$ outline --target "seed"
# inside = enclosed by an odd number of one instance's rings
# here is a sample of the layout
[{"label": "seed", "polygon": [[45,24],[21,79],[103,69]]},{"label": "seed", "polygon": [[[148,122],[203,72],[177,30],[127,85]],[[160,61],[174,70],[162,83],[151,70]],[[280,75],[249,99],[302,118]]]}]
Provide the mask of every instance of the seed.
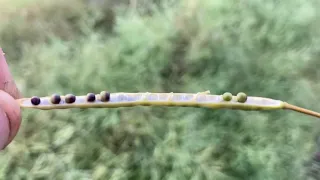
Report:
[{"label": "seed", "polygon": [[88,93],[87,96],[87,101],[90,102],[94,102],[96,98],[94,93]]},{"label": "seed", "polygon": [[246,102],[247,98],[247,95],[245,93],[241,92],[237,94],[237,101],[242,103]]},{"label": "seed", "polygon": [[41,101],[39,97],[35,96],[34,95],[31,99],[31,103],[34,105],[39,105]]},{"label": "seed", "polygon": [[76,99],[75,95],[71,94],[67,94],[65,97],[65,102],[68,103],[74,103]]},{"label": "seed", "polygon": [[228,101],[232,100],[232,94],[229,92],[227,92],[223,94],[223,99],[224,101]]},{"label": "seed", "polygon": [[110,93],[105,91],[102,91],[100,94],[100,100],[104,102],[106,102],[110,100]]},{"label": "seed", "polygon": [[50,102],[51,100],[51,103],[55,104],[59,104],[61,100],[61,99],[60,95],[56,94],[53,94],[51,97]]}]

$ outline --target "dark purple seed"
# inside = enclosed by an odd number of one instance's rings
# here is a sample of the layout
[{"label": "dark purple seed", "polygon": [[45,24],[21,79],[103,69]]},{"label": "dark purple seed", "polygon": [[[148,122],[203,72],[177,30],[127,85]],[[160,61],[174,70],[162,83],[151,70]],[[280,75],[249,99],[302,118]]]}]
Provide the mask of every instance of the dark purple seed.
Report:
[{"label": "dark purple seed", "polygon": [[60,95],[56,94],[54,94],[52,95],[50,101],[51,99],[51,103],[55,104],[59,104],[61,100],[61,99]]},{"label": "dark purple seed", "polygon": [[105,91],[102,91],[100,94],[101,101],[106,102],[110,100],[110,93]]},{"label": "dark purple seed", "polygon": [[35,96],[34,95],[31,99],[31,103],[34,105],[39,105],[41,101],[39,97]]},{"label": "dark purple seed", "polygon": [[74,103],[76,99],[75,95],[69,94],[65,96],[65,102],[68,103]]},{"label": "dark purple seed", "polygon": [[314,156],[315,161],[319,162],[320,160],[320,152],[317,152]]},{"label": "dark purple seed", "polygon": [[88,93],[87,96],[87,101],[90,102],[94,102],[96,98],[94,93]]}]

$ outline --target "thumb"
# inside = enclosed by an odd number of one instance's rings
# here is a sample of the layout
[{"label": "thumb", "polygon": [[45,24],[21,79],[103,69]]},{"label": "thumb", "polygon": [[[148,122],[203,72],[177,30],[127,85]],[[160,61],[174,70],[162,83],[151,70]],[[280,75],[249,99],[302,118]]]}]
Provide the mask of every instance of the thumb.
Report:
[{"label": "thumb", "polygon": [[7,93],[1,90],[0,91],[0,137],[0,148],[2,149],[6,147],[13,139],[16,135],[20,126],[21,122],[20,106],[19,105],[14,98]]},{"label": "thumb", "polygon": [[10,131],[9,126],[9,120],[3,110],[0,110],[0,149],[4,149],[8,143],[9,135]]},{"label": "thumb", "polygon": [[14,98],[17,99],[22,97],[21,93],[20,92],[16,86],[16,84],[11,74],[3,52],[1,48],[0,49],[0,89],[3,90],[9,94]]}]

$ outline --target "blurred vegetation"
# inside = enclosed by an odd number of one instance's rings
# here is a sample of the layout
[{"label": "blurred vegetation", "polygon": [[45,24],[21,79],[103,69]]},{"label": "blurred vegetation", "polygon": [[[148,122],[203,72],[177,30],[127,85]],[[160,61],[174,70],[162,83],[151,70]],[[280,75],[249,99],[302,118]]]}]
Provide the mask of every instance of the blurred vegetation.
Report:
[{"label": "blurred vegetation", "polygon": [[[249,0],[149,1],[134,0],[120,1],[115,0],[27,1],[18,0],[10,1],[0,0],[0,45],[4,50],[20,89],[26,97],[34,95],[45,96],[55,93],[65,94],[70,93],[81,95],[90,92],[98,93],[103,90],[129,92],[198,92],[208,90],[217,95],[227,91],[235,93],[242,91],[250,95],[280,99],[304,107],[319,111],[320,75],[318,71],[320,48],[318,1],[308,0]],[[199,179],[231,180],[320,179],[320,155],[313,155],[320,150],[317,141],[320,124],[318,119],[287,111],[259,112],[246,112],[227,110],[213,110],[196,108],[134,107],[134,108],[42,111],[36,110],[23,110],[23,124],[16,139],[0,156],[0,179],[109,179],[113,180],[134,179],[170,180]]]}]

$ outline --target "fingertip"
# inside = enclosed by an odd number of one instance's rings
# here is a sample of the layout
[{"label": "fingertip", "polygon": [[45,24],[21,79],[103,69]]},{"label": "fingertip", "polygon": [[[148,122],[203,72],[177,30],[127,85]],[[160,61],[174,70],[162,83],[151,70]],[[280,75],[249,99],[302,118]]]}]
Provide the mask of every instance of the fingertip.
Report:
[{"label": "fingertip", "polygon": [[4,53],[0,47],[0,89],[5,91],[9,94],[16,99],[21,98],[22,96],[16,85],[15,81],[14,81],[8,65],[5,58]]}]

